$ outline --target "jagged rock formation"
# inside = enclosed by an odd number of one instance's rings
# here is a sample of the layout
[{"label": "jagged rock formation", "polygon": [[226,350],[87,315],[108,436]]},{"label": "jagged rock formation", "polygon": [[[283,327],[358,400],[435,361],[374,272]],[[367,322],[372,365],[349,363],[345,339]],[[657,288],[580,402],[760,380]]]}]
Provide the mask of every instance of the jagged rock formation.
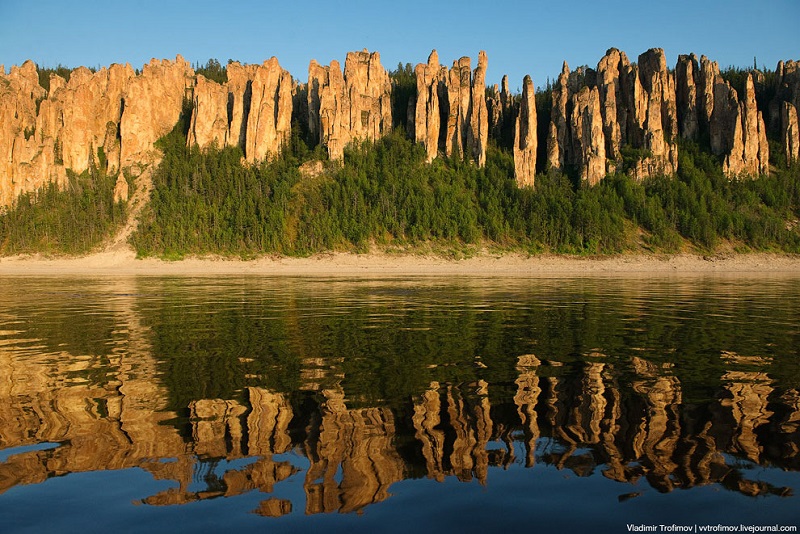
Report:
[{"label": "jagged rock formation", "polygon": [[67,178],[62,168],[55,165],[55,139],[51,138],[45,139],[40,132],[37,137],[37,109],[45,96],[46,92],[39,84],[36,66],[32,61],[26,61],[21,67],[13,66],[7,76],[4,70],[0,79],[0,123],[2,127],[0,134],[0,205],[9,205],[19,194],[33,190],[48,182],[63,183]]},{"label": "jagged rock formation", "polygon": [[[523,88],[519,111],[516,120],[513,150],[515,169],[515,178],[518,186],[534,186],[537,150],[538,146],[537,131],[537,117],[535,103],[535,92],[533,83],[530,76],[525,75],[523,82]],[[505,84],[507,87],[507,79],[504,77]]]},{"label": "jagged rock formation", "polygon": [[[774,79],[752,70],[738,93],[721,75],[717,63],[693,54],[679,56],[674,75],[668,71],[663,50],[654,48],[640,55],[633,65],[624,53],[612,47],[599,62],[596,70],[581,67],[571,72],[566,62],[552,90],[551,119],[545,139],[536,139],[536,111],[532,88],[526,81],[521,101],[509,93],[507,77],[486,96],[486,53],[481,51],[474,72],[468,56],[454,61],[451,68],[441,65],[435,49],[425,64],[416,65],[417,94],[408,101],[409,128],[415,140],[425,146],[428,162],[441,154],[458,155],[483,167],[489,138],[514,151],[516,177],[519,184],[532,184],[536,171],[537,142],[546,143],[544,170],[572,171],[591,184],[620,169],[638,179],[661,174],[670,175],[677,171],[677,136],[710,144],[712,152],[723,160],[725,172],[731,176],[760,174],[770,171],[767,133],[780,140],[788,162],[800,160],[800,132],[797,116],[800,105],[800,67],[796,61],[779,62]],[[290,138],[293,114],[306,113],[305,103],[293,102],[294,98],[307,99],[308,127],[312,143],[323,143],[333,161],[342,159],[345,146],[355,140],[376,140],[392,128],[392,85],[378,53],[348,52],[343,71],[335,60],[328,67],[310,62],[308,86],[299,88],[274,57],[260,65],[228,64],[225,85],[195,75],[185,59],[151,61],[138,76],[129,65],[116,65],[93,72],[84,68],[75,69],[67,80],[52,74],[47,91],[39,85],[37,68],[31,61],[0,75],[0,206],[8,206],[22,193],[35,190],[48,183],[65,184],[68,169],[79,173],[94,165],[114,174],[125,167],[146,165],[159,159],[153,143],[174,128],[190,97],[194,106],[187,143],[201,146],[240,146],[250,163],[276,155]],[[127,182],[120,175],[114,196],[119,200],[127,198]],[[774,93],[767,105],[761,100]]]},{"label": "jagged rock formation", "polygon": [[124,100],[124,108],[120,124],[121,147],[120,158],[120,167],[152,161],[158,157],[154,150],[153,143],[171,130],[179,120],[185,99],[190,96],[194,81],[194,73],[189,63],[179,55],[174,62],[167,60],[153,60],[143,68],[141,75],[130,79]]},{"label": "jagged rock formation", "polygon": [[698,117],[697,79],[699,75],[698,61],[695,55],[679,55],[675,71],[676,89],[676,100],[679,134],[684,139],[693,140],[697,138],[699,126]]},{"label": "jagged rock formation", "polygon": [[800,161],[800,132],[797,117],[800,106],[800,62],[794,61],[780,61],[776,68],[775,96],[769,105],[770,127],[773,131],[779,131],[778,137],[781,139],[787,162]]},{"label": "jagged rock formation", "polygon": [[508,133],[506,130],[514,126],[510,123],[514,120],[513,108],[514,104],[514,99],[509,90],[508,75],[503,75],[500,88],[495,84],[492,88],[491,94],[487,94],[486,101],[488,111],[489,127],[489,137],[502,142]]},{"label": "jagged rock formation", "polygon": [[552,91],[551,123],[548,131],[547,144],[547,164],[550,169],[563,170],[568,160],[566,156],[568,133],[567,127],[568,121],[567,107],[570,97],[568,83],[570,72],[566,60],[562,65],[562,70]]},{"label": "jagged rock formation", "polygon": [[[418,64],[415,69],[417,84],[417,95],[415,107],[414,123],[415,141],[425,146],[428,163],[438,156],[441,121],[440,101],[446,94],[447,67],[440,66],[437,51],[433,50],[429,56],[427,64]],[[447,106],[446,100],[443,105]]]},{"label": "jagged rock formation", "polygon": [[283,145],[287,144],[291,134],[291,123],[294,86],[291,75],[280,67],[277,58],[273,57],[256,69],[250,86],[251,94],[249,113],[247,119],[245,146],[245,157],[251,162],[262,160],[279,153]]},{"label": "jagged rock formation", "polygon": [[598,87],[589,88],[584,86],[579,92],[572,97],[572,111],[569,124],[572,137],[572,145],[573,163],[577,166],[581,181],[593,185],[599,182],[606,174],[606,161],[605,142]]},{"label": "jagged rock formation", "polygon": [[628,76],[632,99],[629,104],[631,110],[628,135],[629,144],[634,148],[647,150],[648,156],[639,161],[633,172],[635,178],[639,179],[659,174],[670,175],[676,172],[678,164],[677,139],[677,115],[674,78],[667,68],[663,49],[652,49],[639,56],[637,66],[630,69]]},{"label": "jagged rock formation", "polygon": [[788,102],[784,102],[782,108],[781,121],[783,125],[783,144],[786,156],[788,161],[800,161],[800,127],[798,124],[798,115],[795,106]]},{"label": "jagged rock formation", "polygon": [[214,145],[218,147],[225,147],[228,143],[228,97],[229,93],[226,87],[215,82],[208,80],[203,75],[198,75],[194,89],[193,98],[193,109],[190,128],[188,134],[188,144],[203,147]]},{"label": "jagged rock formation", "polygon": [[[82,67],[72,71],[69,81],[51,74],[49,93],[39,86],[37,69],[31,61],[18,68],[14,67],[8,77],[3,76],[0,111],[3,115],[3,124],[9,124],[0,136],[0,148],[7,156],[0,175],[0,205],[8,205],[21,193],[36,190],[49,182],[66,183],[66,168],[78,173],[85,171],[90,165],[105,166],[104,170],[112,173],[125,166],[153,162],[153,142],[172,129],[179,117],[187,90],[193,83],[193,72],[187,62],[178,56],[174,62],[153,60],[138,77],[129,65],[116,65],[94,72]],[[117,199],[127,198],[127,184],[121,176],[116,187]]]},{"label": "jagged rock formation", "polygon": [[471,87],[471,104],[469,146],[472,156],[479,167],[485,166],[486,152],[486,148],[488,141],[488,112],[485,95],[486,91],[485,81],[487,64],[487,57],[485,51],[480,51],[479,56],[478,65],[475,69]]},{"label": "jagged rock formation", "polygon": [[620,158],[620,151],[623,140],[627,138],[627,117],[628,111],[624,103],[624,95],[621,77],[629,70],[630,64],[626,54],[612,47],[600,61],[597,68],[597,86],[602,108],[603,130],[606,146],[606,155],[611,160],[616,160]]},{"label": "jagged rock formation", "polygon": [[345,146],[353,140],[376,140],[392,129],[391,95],[392,87],[387,71],[380,65],[380,56],[378,52],[369,53],[366,49],[360,52],[348,52],[343,75],[338,62],[334,60],[327,68],[312,60],[309,67],[308,90],[309,128],[312,137],[327,147],[330,159],[342,160]]},{"label": "jagged rock formation", "polygon": [[474,161],[480,166],[485,165],[486,149],[488,142],[490,125],[485,82],[487,59],[485,51],[479,52],[478,66],[473,73],[469,56],[454,61],[451,69],[439,66],[438,55],[435,50],[431,54],[427,64],[418,64],[416,68],[418,92],[414,125],[415,139],[424,144],[430,162],[441,150],[449,157],[456,153],[466,159]]},{"label": "jagged rock formation", "polygon": [[757,108],[755,89],[752,75],[748,74],[745,83],[745,93],[741,100],[738,119],[734,127],[734,141],[733,146],[724,163],[723,170],[730,175],[746,174],[751,176],[767,173],[769,166],[769,150],[765,124],[762,113]]},{"label": "jagged rock formation", "polygon": [[291,134],[291,123],[295,86],[290,74],[280,67],[277,58],[273,57],[261,65],[250,65],[243,67],[237,63],[231,63],[228,67],[229,81],[223,85],[208,80],[198,75],[194,93],[194,103],[191,125],[187,142],[204,148],[216,142],[217,146],[240,146],[249,162],[259,161],[277,155],[288,141]]}]

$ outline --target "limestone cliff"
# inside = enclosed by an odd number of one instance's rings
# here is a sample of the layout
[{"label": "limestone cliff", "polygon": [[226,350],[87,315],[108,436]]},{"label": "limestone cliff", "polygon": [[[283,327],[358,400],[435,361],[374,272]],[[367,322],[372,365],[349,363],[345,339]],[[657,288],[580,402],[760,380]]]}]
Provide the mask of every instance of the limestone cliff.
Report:
[{"label": "limestone cliff", "polygon": [[590,88],[584,87],[572,97],[572,112],[570,118],[570,129],[572,136],[572,142],[573,164],[577,166],[581,181],[593,185],[599,182],[606,174],[606,162],[605,141],[600,103],[599,92],[596,87]]},{"label": "limestone cliff", "polygon": [[188,134],[188,144],[206,147],[213,144],[220,148],[228,145],[228,91],[226,87],[215,82],[208,80],[203,75],[198,75],[194,89],[193,98],[193,109],[190,128]]},{"label": "limestone cliff", "polygon": [[776,69],[775,95],[769,105],[770,122],[769,127],[781,139],[787,161],[800,161],[800,155],[797,150],[800,145],[800,133],[797,120],[797,111],[800,107],[800,61],[780,61]]},{"label": "limestone cliff", "polygon": [[642,161],[645,165],[637,167],[636,179],[659,174],[670,175],[676,172],[678,164],[677,133],[677,114],[674,77],[668,70],[663,49],[652,49],[638,56],[638,66],[630,68],[628,77],[632,96],[628,103],[632,111],[629,115],[633,120],[629,122],[628,142],[632,147],[646,150],[650,154]]},{"label": "limestone cliff", "polygon": [[515,125],[515,132],[513,150],[516,183],[520,186],[534,186],[537,150],[538,146],[537,131],[537,116],[535,104],[535,92],[533,83],[530,77],[526,75],[523,81],[522,97]]},{"label": "limestone cliff", "polygon": [[[438,156],[441,121],[440,95],[445,96],[446,90],[447,68],[440,65],[437,51],[433,50],[429,56],[427,64],[418,64],[415,69],[417,85],[417,95],[415,107],[414,121],[415,141],[425,146],[428,163]],[[446,100],[443,105],[447,106]]]},{"label": "limestone cliff", "polygon": [[338,62],[334,60],[327,68],[312,60],[309,67],[308,91],[309,127],[312,137],[327,147],[330,160],[342,160],[345,146],[354,140],[375,140],[392,130],[391,97],[392,86],[387,71],[381,66],[379,52],[369,53],[366,49],[360,52],[348,52],[343,73]]},{"label": "limestone cliff", "polygon": [[551,121],[547,139],[547,166],[556,170],[564,170],[564,165],[568,160],[566,156],[568,135],[567,126],[568,118],[567,107],[570,97],[568,83],[570,71],[566,61],[562,65],[562,70],[552,91]]},{"label": "limestone cliff", "polygon": [[698,133],[698,104],[697,89],[699,74],[698,60],[695,55],[679,55],[675,71],[676,85],[676,99],[679,133],[683,139],[696,140]]},{"label": "limestone cliff", "polygon": [[417,96],[414,125],[415,139],[424,145],[430,162],[441,150],[449,157],[456,154],[481,166],[485,165],[486,149],[490,132],[490,119],[485,80],[487,63],[487,57],[484,51],[479,52],[478,66],[472,72],[470,58],[465,56],[454,62],[451,69],[439,65],[438,55],[434,49],[426,64],[418,64],[415,71],[417,78]]},{"label": "limestone cliff", "polygon": [[37,70],[33,61],[27,61],[21,67],[13,66],[7,76],[4,71],[0,77],[0,123],[2,127],[0,134],[0,205],[9,205],[19,194],[33,190],[51,181],[62,183],[67,178],[55,164],[55,139],[51,138],[46,139],[40,134],[36,136],[37,120],[37,109],[47,94],[39,84]]},{"label": "limestone cliff", "polygon": [[486,148],[488,141],[488,112],[485,95],[486,91],[485,81],[487,64],[487,57],[485,51],[480,51],[478,65],[474,72],[471,88],[470,136],[469,137],[471,154],[478,166],[481,167],[485,166],[486,154]]},{"label": "limestone cliff", "polygon": [[607,157],[612,160],[619,159],[622,142],[626,137],[627,111],[623,101],[623,90],[621,77],[631,66],[625,53],[612,47],[600,61],[597,68],[597,85],[599,93]]},{"label": "limestone cliff", "polygon": [[172,130],[182,114],[184,100],[191,96],[191,92],[194,82],[194,73],[189,63],[179,55],[174,62],[167,60],[153,60],[143,68],[141,75],[130,79],[123,100],[124,109],[120,123],[121,150],[120,155],[120,167],[154,161],[159,156],[154,151],[154,142]]},{"label": "limestone cliff", "polygon": [[[534,183],[538,142],[544,143],[545,169],[571,172],[594,184],[608,172],[622,170],[639,179],[678,171],[677,137],[709,144],[729,176],[763,174],[769,171],[768,133],[780,142],[788,162],[800,159],[800,130],[796,113],[800,103],[800,67],[796,61],[779,62],[774,77],[754,70],[734,87],[723,77],[716,62],[693,54],[679,56],[673,75],[660,48],[648,50],[632,65],[625,53],[611,47],[594,68],[580,67],[571,72],[566,62],[552,90],[546,138],[537,140],[536,110],[533,85],[526,77],[522,96],[511,95],[505,76],[500,88],[486,89],[487,54],[481,50],[474,71],[469,56],[455,60],[450,68],[441,64],[436,50],[416,70],[416,94],[409,99],[408,114],[414,139],[424,146],[429,163],[440,154],[459,157],[483,167],[490,137],[502,148],[514,150],[516,180],[522,185]],[[293,115],[307,114],[311,145],[322,143],[333,161],[342,159],[346,145],[356,140],[377,140],[392,129],[392,84],[377,52],[348,52],[343,69],[336,60],[325,66],[310,62],[307,86],[300,88],[274,57],[260,65],[227,64],[227,82],[221,84],[196,75],[184,59],[150,61],[138,75],[129,65],[115,65],[95,71],[77,67],[67,79],[51,74],[48,91],[40,85],[36,65],[29,61],[0,74],[0,206],[8,206],[22,193],[35,190],[48,183],[66,184],[67,169],[79,173],[94,165],[112,173],[159,159],[153,143],[174,127],[190,99],[193,107],[187,143],[200,146],[239,146],[250,163],[277,155],[290,138]],[[115,198],[126,199],[127,182],[120,178]]]},{"label": "limestone cliff", "polygon": [[291,124],[294,87],[291,75],[280,67],[277,58],[273,57],[256,69],[250,86],[250,103],[247,121],[244,152],[247,160],[251,162],[259,161],[278,154],[284,145],[288,143],[291,133]]}]

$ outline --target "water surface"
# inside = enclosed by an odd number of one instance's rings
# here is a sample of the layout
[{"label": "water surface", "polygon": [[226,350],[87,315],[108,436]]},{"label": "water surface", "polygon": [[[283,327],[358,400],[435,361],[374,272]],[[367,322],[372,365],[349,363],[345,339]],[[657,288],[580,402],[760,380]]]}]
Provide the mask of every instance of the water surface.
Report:
[{"label": "water surface", "polygon": [[0,513],[4,532],[172,531],[289,531],[317,529],[364,531],[527,529],[626,532],[628,524],[800,525],[800,277],[724,277],[528,279],[423,278],[347,279],[236,277],[212,278],[7,278],[0,281]]}]

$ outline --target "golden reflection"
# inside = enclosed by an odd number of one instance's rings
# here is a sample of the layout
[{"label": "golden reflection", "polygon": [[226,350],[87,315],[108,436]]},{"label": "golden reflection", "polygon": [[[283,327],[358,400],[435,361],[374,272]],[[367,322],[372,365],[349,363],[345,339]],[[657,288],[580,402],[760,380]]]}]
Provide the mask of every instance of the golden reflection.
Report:
[{"label": "golden reflection", "polygon": [[[302,357],[298,392],[280,392],[261,387],[246,387],[238,399],[205,398],[192,400],[179,412],[167,410],[169,393],[159,374],[146,329],[124,299],[109,302],[126,340],[105,356],[41,353],[4,346],[0,348],[0,451],[50,442],[59,446],[11,454],[0,465],[0,494],[18,485],[43,483],[50,477],[79,472],[141,468],[171,487],[140,500],[147,505],[173,505],[258,491],[267,495],[254,512],[271,518],[302,510],[308,514],[356,511],[389,498],[392,484],[420,475],[440,482],[449,477],[488,485],[492,466],[551,466],[585,476],[598,472],[613,480],[628,483],[643,479],[659,492],[714,483],[748,495],[787,494],[791,490],[748,479],[730,458],[756,463],[783,461],[787,468],[796,469],[800,440],[800,396],[797,389],[779,389],[768,374],[772,359],[723,352],[725,368],[715,399],[701,406],[684,403],[684,387],[671,364],[658,363],[636,355],[627,360],[593,352],[583,361],[564,363],[528,354],[516,356],[514,380],[496,384],[479,377],[452,383],[432,381],[420,393],[398,404],[354,405],[343,385],[347,383],[338,358]],[[305,503],[280,498],[280,483],[296,476],[303,479]],[[88,380],[90,374],[98,372],[102,379]],[[515,447],[525,454],[517,461]]]}]

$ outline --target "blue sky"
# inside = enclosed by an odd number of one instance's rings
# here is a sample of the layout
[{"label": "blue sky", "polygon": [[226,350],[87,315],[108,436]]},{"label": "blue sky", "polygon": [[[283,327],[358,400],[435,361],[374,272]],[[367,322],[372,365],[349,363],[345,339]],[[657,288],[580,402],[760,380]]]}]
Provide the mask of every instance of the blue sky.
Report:
[{"label": "blue sky", "polygon": [[297,2],[197,0],[80,1],[76,0],[0,0],[0,64],[19,64],[29,58],[44,66],[99,66],[127,62],[137,69],[152,58],[172,58],[179,53],[193,63],[213,58],[258,63],[274,55],[299,81],[306,81],[309,61],[313,58],[326,65],[332,58],[343,62],[347,51],[365,49],[380,51],[383,65],[392,70],[398,62],[421,63],[435,47],[443,64],[467,54],[476,63],[478,50],[486,49],[489,61],[487,84],[498,83],[503,74],[509,74],[511,89],[519,89],[524,75],[531,74],[537,87],[556,77],[564,60],[572,67],[585,64],[595,66],[609,46],[625,51],[632,60],[651,47],[664,47],[671,67],[680,53],[704,54],[722,66],[751,66],[755,55],[759,64],[773,69],[779,59],[800,59],[800,0],[680,0],[668,2],[608,0],[582,1],[459,1],[301,0]]}]

